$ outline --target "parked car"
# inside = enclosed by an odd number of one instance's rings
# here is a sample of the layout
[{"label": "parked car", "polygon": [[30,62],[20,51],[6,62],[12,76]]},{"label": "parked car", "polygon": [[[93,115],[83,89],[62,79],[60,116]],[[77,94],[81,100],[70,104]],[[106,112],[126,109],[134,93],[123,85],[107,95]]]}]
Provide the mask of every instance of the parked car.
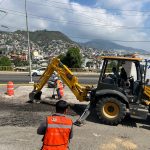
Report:
[{"label": "parked car", "polygon": [[39,76],[43,74],[46,68],[42,67],[44,68],[40,68],[36,70],[31,70],[32,77],[33,76]]}]

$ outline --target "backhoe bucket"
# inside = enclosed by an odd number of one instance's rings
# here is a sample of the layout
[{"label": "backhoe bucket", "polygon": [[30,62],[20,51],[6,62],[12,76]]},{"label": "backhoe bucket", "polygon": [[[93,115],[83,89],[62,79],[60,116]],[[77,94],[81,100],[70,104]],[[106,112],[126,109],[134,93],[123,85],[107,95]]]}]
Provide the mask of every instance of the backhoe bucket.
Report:
[{"label": "backhoe bucket", "polygon": [[29,94],[29,98],[32,103],[35,99],[35,101],[40,101],[41,99],[41,97],[42,91],[37,91],[39,92],[35,91],[33,91]]}]

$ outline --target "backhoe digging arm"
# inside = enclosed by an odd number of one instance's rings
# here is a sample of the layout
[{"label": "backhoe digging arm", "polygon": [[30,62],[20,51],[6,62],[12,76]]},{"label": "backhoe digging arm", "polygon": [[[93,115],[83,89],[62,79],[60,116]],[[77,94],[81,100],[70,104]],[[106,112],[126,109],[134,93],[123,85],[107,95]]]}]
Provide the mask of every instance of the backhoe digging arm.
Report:
[{"label": "backhoe digging arm", "polygon": [[41,77],[40,78],[37,83],[34,84],[34,90],[29,94],[29,98],[32,102],[34,99],[38,100],[42,99],[40,98],[42,93],[41,91],[43,87],[47,82],[49,78],[52,74],[55,70],[56,71],[63,81],[70,89],[79,101],[88,101],[89,99],[88,94],[91,90],[92,89],[88,86],[83,86],[78,83],[78,78],[75,76],[73,74],[69,69],[68,67],[61,63],[61,61],[57,58],[53,58],[52,60]]}]

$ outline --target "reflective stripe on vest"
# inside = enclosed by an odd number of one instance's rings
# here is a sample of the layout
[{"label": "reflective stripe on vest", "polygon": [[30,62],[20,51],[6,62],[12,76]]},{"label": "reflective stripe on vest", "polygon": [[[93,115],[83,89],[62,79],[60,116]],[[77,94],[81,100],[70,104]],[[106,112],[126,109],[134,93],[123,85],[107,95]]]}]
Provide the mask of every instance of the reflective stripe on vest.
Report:
[{"label": "reflective stripe on vest", "polygon": [[46,127],[51,128],[59,128],[68,129],[66,128],[71,129],[72,125],[68,125],[58,124],[48,124],[48,126]]},{"label": "reflective stripe on vest", "polygon": [[15,88],[8,88],[6,89],[12,90]]}]

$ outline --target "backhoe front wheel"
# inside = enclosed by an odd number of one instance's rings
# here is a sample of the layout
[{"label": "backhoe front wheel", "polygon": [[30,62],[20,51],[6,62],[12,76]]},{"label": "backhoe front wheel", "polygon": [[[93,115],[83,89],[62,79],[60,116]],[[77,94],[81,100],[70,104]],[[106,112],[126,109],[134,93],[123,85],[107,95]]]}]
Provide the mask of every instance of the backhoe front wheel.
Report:
[{"label": "backhoe front wheel", "polygon": [[126,105],[120,101],[120,100],[115,97],[103,97],[97,102],[96,107],[97,114],[101,121],[106,124],[112,125],[116,125],[120,123],[124,118],[126,114]]}]

